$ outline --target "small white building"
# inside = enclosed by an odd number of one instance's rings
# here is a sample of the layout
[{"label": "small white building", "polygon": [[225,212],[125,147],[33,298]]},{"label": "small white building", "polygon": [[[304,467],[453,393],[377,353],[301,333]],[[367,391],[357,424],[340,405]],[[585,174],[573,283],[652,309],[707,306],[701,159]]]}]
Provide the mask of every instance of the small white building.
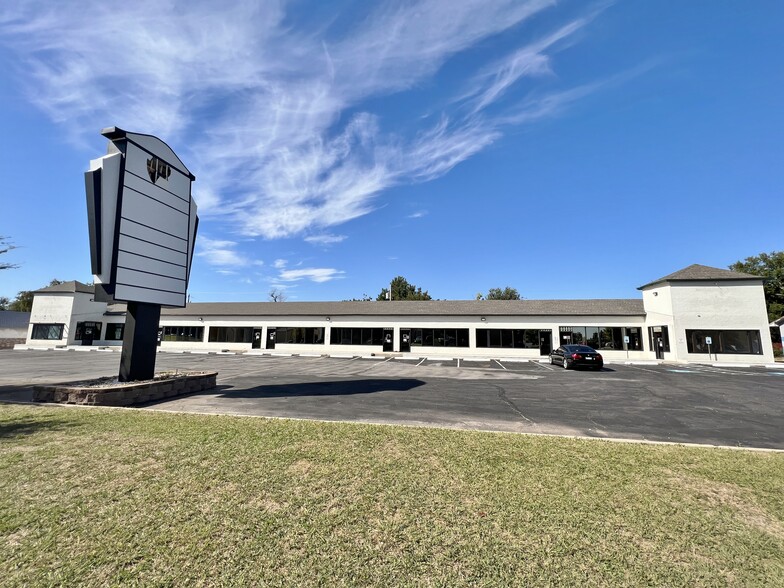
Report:
[{"label": "small white building", "polygon": [[[295,354],[364,355],[375,353],[396,353],[418,357],[510,357],[536,360],[548,355],[551,349],[566,343],[585,343],[600,351],[607,361],[656,360],[687,362],[715,361],[758,364],[774,362],[761,277],[698,265],[693,265],[640,287],[642,299],[455,301],[389,301],[192,303],[183,308],[163,308],[158,338],[161,350],[197,350],[259,353],[272,351]],[[82,345],[121,346],[124,324],[124,307],[94,301],[92,287],[74,281],[36,291],[26,346],[31,348]]]}]

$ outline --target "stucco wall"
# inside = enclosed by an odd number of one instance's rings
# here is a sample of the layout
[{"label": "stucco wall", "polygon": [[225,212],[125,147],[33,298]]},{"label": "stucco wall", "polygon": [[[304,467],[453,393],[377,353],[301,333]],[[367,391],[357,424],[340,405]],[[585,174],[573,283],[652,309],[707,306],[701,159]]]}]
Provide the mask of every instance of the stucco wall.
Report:
[{"label": "stucco wall", "polygon": [[[332,345],[330,328],[348,327],[393,328],[395,352],[401,349],[400,328],[465,328],[469,330],[469,347],[411,346],[411,356],[456,357],[514,357],[531,359],[540,358],[539,348],[476,348],[476,329],[546,329],[552,332],[552,348],[560,345],[560,327],[637,327],[641,329],[643,350],[600,349],[607,360],[639,360],[654,359],[655,355],[649,347],[647,328],[651,326],[668,326],[671,350],[663,359],[683,361],[723,361],[743,363],[767,363],[773,360],[761,283],[731,281],[724,283],[669,283],[646,289],[642,294],[647,314],[634,316],[483,316],[455,316],[425,317],[417,315],[383,317],[351,316],[310,316],[289,318],[277,316],[161,316],[161,326],[205,327],[203,340],[198,342],[162,341],[161,350],[220,351],[251,351],[252,343],[208,343],[208,328],[219,326],[239,326],[263,329],[260,350],[265,352],[269,327],[320,327],[325,329],[325,344],[313,345],[276,343],[275,351],[286,353],[367,355],[382,352],[382,346]],[[63,340],[30,340],[31,328],[28,332],[27,344],[33,346],[80,345],[74,338],[78,321],[102,322],[101,337],[105,336],[107,323],[124,321],[123,317],[105,315],[106,304],[94,302],[91,293],[37,295],[34,300],[31,323],[64,323]],[[685,329],[759,330],[763,351],[761,355],[721,354],[717,357],[687,353]],[[96,339],[92,345],[121,345],[121,341]]]},{"label": "stucco wall", "polygon": [[[552,348],[559,347],[559,330],[561,326],[640,327],[644,331],[644,316],[606,316],[586,317],[564,316],[560,317],[536,316],[517,317],[487,316],[483,322],[480,316],[457,316],[431,317],[426,320],[421,316],[404,316],[371,318],[358,316],[335,316],[328,321],[322,316],[288,318],[264,316],[255,318],[202,316],[200,320],[189,317],[162,317],[161,326],[205,327],[204,342],[163,341],[160,349],[169,350],[249,351],[252,347],[251,343],[208,342],[208,328],[223,326],[262,328],[261,350],[265,350],[268,337],[268,328],[293,327],[321,327],[325,329],[325,344],[296,344],[276,343],[275,351],[287,353],[318,354],[322,353],[364,355],[382,352],[383,345],[332,345],[330,328],[393,328],[393,350],[401,350],[400,328],[469,328],[469,348],[459,347],[412,346],[411,353],[436,357],[485,357],[489,355],[526,358],[540,358],[539,348],[476,348],[476,329],[548,329],[552,331]],[[652,357],[643,336],[643,350],[636,351],[614,350],[599,350],[608,359],[648,359]]]},{"label": "stucco wall", "polygon": [[763,286],[759,282],[749,281],[726,281],[707,284],[703,282],[678,282],[671,285],[671,293],[675,322],[675,336],[671,338],[671,344],[675,343],[679,357],[695,360],[710,360],[708,354],[688,353],[685,330],[759,330],[762,347],[762,355],[737,354],[712,354],[714,360],[743,363],[772,362],[774,357],[770,338]]},{"label": "stucco wall", "polygon": [[[72,321],[72,311],[74,304],[74,294],[63,293],[59,294],[38,295],[34,296],[26,344],[33,346],[44,346],[67,345],[70,334],[70,325]],[[59,340],[42,340],[32,339],[33,324],[64,324],[63,337]]]}]

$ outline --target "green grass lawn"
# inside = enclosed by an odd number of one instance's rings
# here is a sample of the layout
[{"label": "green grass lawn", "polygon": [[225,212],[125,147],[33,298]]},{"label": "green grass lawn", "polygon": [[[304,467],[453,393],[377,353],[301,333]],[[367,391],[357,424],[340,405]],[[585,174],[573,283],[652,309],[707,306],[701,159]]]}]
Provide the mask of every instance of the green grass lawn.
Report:
[{"label": "green grass lawn", "polygon": [[463,586],[784,586],[784,454],[670,446],[657,446],[446,430],[153,413],[143,411],[0,405],[0,586],[80,585]]}]

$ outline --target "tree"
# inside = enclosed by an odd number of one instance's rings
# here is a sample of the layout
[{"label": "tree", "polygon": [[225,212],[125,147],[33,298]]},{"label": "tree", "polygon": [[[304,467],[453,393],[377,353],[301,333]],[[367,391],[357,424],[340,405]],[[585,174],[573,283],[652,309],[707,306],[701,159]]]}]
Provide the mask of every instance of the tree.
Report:
[{"label": "tree", "polygon": [[502,289],[500,288],[491,288],[485,298],[487,300],[520,300],[521,297],[517,289],[507,286]]},{"label": "tree", "polygon": [[9,299],[6,297],[0,297],[0,311],[10,310],[9,309],[10,303],[11,303]]},{"label": "tree", "polygon": [[362,297],[358,299],[354,298],[349,300],[345,300],[343,301],[360,302],[366,302],[373,301],[373,299],[365,293],[363,293]]},{"label": "tree", "polygon": [[[8,237],[0,236],[0,254],[4,254],[12,250],[18,248],[9,242]],[[0,270],[9,269],[14,269],[19,267],[18,264],[0,262]]]},{"label": "tree", "polygon": [[[403,276],[397,276],[392,281],[390,285],[391,291],[391,300],[433,300],[427,291],[422,292],[422,289],[411,284]],[[390,288],[383,288],[375,300],[380,301],[389,299]]]},{"label": "tree", "polygon": [[772,321],[784,316],[784,251],[775,251],[770,253],[762,253],[757,256],[749,257],[742,261],[738,261],[729,266],[731,270],[759,276],[765,279],[764,288],[769,320]]},{"label": "tree", "polygon": [[268,295],[270,301],[275,302],[283,302],[286,300],[286,296],[284,292],[277,288],[272,288]]},{"label": "tree", "polygon": [[[9,304],[8,309],[9,310],[20,312],[30,312],[32,309],[34,295],[34,291],[19,291],[14,301]],[[54,286],[64,283],[57,279],[52,279],[48,285],[48,287]]]}]

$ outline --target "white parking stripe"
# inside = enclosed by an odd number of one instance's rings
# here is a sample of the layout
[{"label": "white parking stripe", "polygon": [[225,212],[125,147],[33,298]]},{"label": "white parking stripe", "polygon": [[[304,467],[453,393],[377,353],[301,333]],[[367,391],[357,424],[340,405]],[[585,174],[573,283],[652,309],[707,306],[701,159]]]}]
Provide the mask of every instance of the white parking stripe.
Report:
[{"label": "white parking stripe", "polygon": [[543,369],[545,369],[549,371],[554,371],[555,368],[553,366],[549,365],[542,364],[538,362],[534,362],[534,366],[535,365]]},{"label": "white parking stripe", "polygon": [[425,362],[427,358],[422,358],[420,362],[416,364],[418,366],[423,365],[421,364]]},{"label": "white parking stripe", "polygon": [[660,374],[661,372],[645,368],[640,367],[633,365],[627,364],[627,367],[637,370],[644,371],[657,374]]},{"label": "white parking stripe", "polygon": [[493,361],[499,365],[502,369],[507,370],[507,369],[501,362],[496,359],[491,360]]}]

